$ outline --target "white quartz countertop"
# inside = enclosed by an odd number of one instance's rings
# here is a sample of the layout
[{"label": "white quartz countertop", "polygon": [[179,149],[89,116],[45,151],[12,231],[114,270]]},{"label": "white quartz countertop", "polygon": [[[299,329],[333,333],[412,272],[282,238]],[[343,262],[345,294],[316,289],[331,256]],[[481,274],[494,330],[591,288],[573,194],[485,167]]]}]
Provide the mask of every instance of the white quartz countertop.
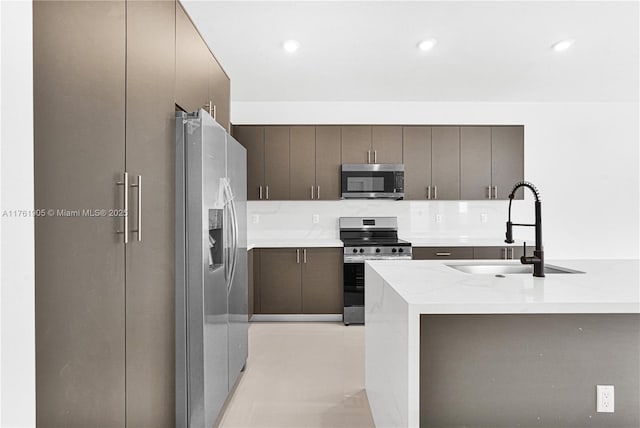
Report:
[{"label": "white quartz countertop", "polygon": [[640,313],[640,260],[550,260],[545,263],[585,272],[584,274],[548,274],[543,278],[536,278],[529,274],[514,274],[497,277],[492,274],[467,274],[446,265],[475,263],[490,264],[520,264],[519,261],[403,261],[389,261],[367,261],[369,266],[418,313],[446,314],[495,313]]},{"label": "white quartz countertop", "polygon": [[329,247],[343,247],[342,241],[338,239],[330,239],[326,238],[322,239],[310,238],[302,238],[298,239],[263,239],[249,240],[247,249],[260,248],[298,248]]}]

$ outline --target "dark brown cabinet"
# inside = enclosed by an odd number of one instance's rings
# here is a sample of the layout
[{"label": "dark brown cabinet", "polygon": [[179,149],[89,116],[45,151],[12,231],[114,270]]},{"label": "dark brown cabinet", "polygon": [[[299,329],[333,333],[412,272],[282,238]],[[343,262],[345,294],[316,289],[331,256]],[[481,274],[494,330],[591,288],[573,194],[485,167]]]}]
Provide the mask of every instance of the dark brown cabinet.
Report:
[{"label": "dark brown cabinet", "polygon": [[[499,199],[508,199],[508,195],[513,185],[524,178],[523,161],[523,126],[502,126],[500,127],[461,127],[460,155],[461,199],[466,200]],[[516,195],[517,199],[523,199],[523,193],[519,190]]]},{"label": "dark brown cabinet", "polygon": [[211,55],[207,46],[200,36],[198,32],[180,3],[176,1],[175,34],[175,96],[176,104],[188,112],[196,111],[209,104],[209,85],[211,66]]},{"label": "dark brown cabinet", "polygon": [[[128,230],[121,215],[92,215],[36,217],[35,221],[36,321],[36,422],[38,426],[169,427],[175,425],[175,314],[174,310],[175,116],[176,103],[186,110],[196,110],[210,97],[210,53],[179,3],[160,1],[111,1],[105,2],[37,1],[33,3],[34,37],[34,169],[35,208],[123,210],[128,196]],[[222,81],[220,92],[229,92]]]},{"label": "dark brown cabinet", "polygon": [[354,126],[342,126],[342,163],[402,163],[402,126],[368,126],[354,125]]},{"label": "dark brown cabinet", "polygon": [[[79,209],[120,208],[124,189],[116,184],[125,169],[125,59],[126,9],[124,1],[100,2],[34,1],[33,6],[34,113],[34,191],[36,209],[62,208]],[[125,255],[121,237],[115,233],[122,220],[111,217],[47,217],[35,217],[35,366],[36,423],[38,427],[80,426],[84,425],[124,427],[126,418],[125,337]]]},{"label": "dark brown cabinet", "polygon": [[430,199],[431,195],[432,156],[431,127],[419,126],[403,127],[403,155],[405,170],[405,199],[412,200],[421,200]]},{"label": "dark brown cabinet", "polygon": [[253,274],[254,297],[253,301],[254,313],[259,314],[334,314],[342,312],[342,248],[264,248],[253,250]]},{"label": "dark brown cabinet", "polygon": [[283,314],[293,314],[302,312],[301,267],[301,250],[294,248],[271,248],[258,250],[260,259],[259,298],[256,313]]},{"label": "dark brown cabinet", "polygon": [[439,127],[432,127],[432,166],[431,189],[431,199],[438,200],[460,200],[460,127]]},{"label": "dark brown cabinet", "polygon": [[465,200],[473,200],[492,199],[493,195],[492,180],[492,161],[491,156],[492,152],[491,131],[490,127],[469,127],[460,127],[460,199]]},{"label": "dark brown cabinet", "polygon": [[474,259],[473,251],[473,247],[414,247],[412,250],[414,260],[427,260],[450,259]]},{"label": "dark brown cabinet", "polygon": [[[253,200],[336,200],[341,198],[340,168],[343,163],[405,163],[405,200],[465,200],[506,199],[513,185],[524,178],[523,126],[404,126],[384,125],[366,126],[362,125],[340,126],[273,126],[243,125],[234,127],[234,135],[248,150],[248,199]],[[522,198],[520,189],[516,196]]]},{"label": "dark brown cabinet", "polygon": [[209,108],[210,112],[217,122],[230,132],[230,80],[226,73],[213,55],[208,51],[209,72],[208,87],[208,91],[210,103]]},{"label": "dark brown cabinet", "polygon": [[[480,247],[413,247],[413,260],[428,260],[449,259],[453,260],[476,259],[492,259],[490,260],[503,259],[507,260],[518,259],[525,254],[522,246],[487,247],[484,246]],[[527,247],[527,256],[533,256],[533,247]]]},{"label": "dark brown cabinet", "polygon": [[373,163],[372,159],[371,146],[372,137],[371,132],[371,126],[343,126],[341,129],[342,153],[342,163],[357,163]]},{"label": "dark brown cabinet", "polygon": [[302,314],[333,314],[342,313],[343,309],[343,250],[339,248],[303,248],[302,277]]},{"label": "dark brown cabinet", "polygon": [[[174,164],[175,152],[175,96],[173,87],[175,76],[175,5],[165,1],[132,1],[127,4],[126,133],[126,170],[130,172],[132,183],[143,187],[131,188],[129,197],[131,202],[131,221],[136,223],[140,215],[140,236],[135,232],[131,234],[132,241],[126,251],[126,387],[127,393],[126,420],[128,426],[172,427],[175,419],[175,386],[173,378],[175,349],[174,338],[174,256],[175,199],[173,190],[175,186]],[[144,199],[141,212],[139,195]]]},{"label": "dark brown cabinet", "polygon": [[340,128],[333,126],[257,126],[233,126],[233,135],[247,150],[248,174],[248,187],[247,192],[249,200],[335,200],[341,198],[340,177],[341,155]]},{"label": "dark brown cabinet", "polygon": [[264,163],[264,199],[271,200],[288,200],[290,197],[290,128],[287,126],[270,126],[265,128],[265,133],[264,144],[265,148]]},{"label": "dark brown cabinet", "polygon": [[316,131],[314,126],[292,126],[290,129],[290,198],[293,200],[308,200],[315,199],[316,187]]},{"label": "dark brown cabinet", "polygon": [[234,136],[247,150],[247,200],[260,200],[265,199],[264,186],[265,162],[265,127],[261,126],[233,126],[233,132]]},{"label": "dark brown cabinet", "polygon": [[[515,184],[524,179],[524,126],[500,126],[491,128],[492,137],[491,160],[492,182],[494,193],[493,199],[507,199],[510,192]],[[516,193],[516,199],[524,199],[524,189],[520,189]]]},{"label": "dark brown cabinet", "polygon": [[341,163],[340,128],[329,126],[291,126],[290,131],[291,192],[290,199],[295,200],[335,200],[340,198],[340,169]]},{"label": "dark brown cabinet", "polygon": [[[474,247],[474,259],[503,259],[505,260],[518,259],[524,255],[524,248],[519,246],[505,246],[503,247]],[[527,256],[533,256],[534,247],[527,247]]]},{"label": "dark brown cabinet", "polygon": [[215,119],[219,123],[229,131],[230,127],[230,80],[211,52],[195,26],[180,3],[176,1],[175,34],[175,76],[176,104],[184,110],[190,112],[203,108],[209,112]]},{"label": "dark brown cabinet", "polygon": [[316,135],[315,162],[316,188],[315,199],[320,200],[338,200],[341,196],[341,183],[340,179],[341,165],[341,138],[340,127],[336,126],[315,126]]},{"label": "dark brown cabinet", "polygon": [[403,161],[402,141],[403,133],[401,126],[383,126],[372,126],[372,140],[371,149],[373,152],[372,156],[373,158],[372,163],[397,164],[401,164]]}]

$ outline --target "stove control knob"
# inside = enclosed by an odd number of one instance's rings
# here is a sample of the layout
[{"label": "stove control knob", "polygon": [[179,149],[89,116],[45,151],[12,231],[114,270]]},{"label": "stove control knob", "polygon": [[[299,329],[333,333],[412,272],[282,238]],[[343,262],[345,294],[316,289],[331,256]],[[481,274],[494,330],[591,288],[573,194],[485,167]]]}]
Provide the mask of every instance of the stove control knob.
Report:
[{"label": "stove control knob", "polygon": [[357,253],[358,251],[358,250],[354,248],[352,251],[354,252],[352,253]]},{"label": "stove control knob", "polygon": [[360,253],[364,253],[364,249],[362,248],[360,248],[359,251]]},{"label": "stove control knob", "polygon": [[404,251],[402,250],[404,249],[400,248],[399,247],[398,252],[402,253]]},{"label": "stove control knob", "polygon": [[397,249],[396,248],[392,248],[392,253],[396,253],[397,251]]},{"label": "stove control knob", "polygon": [[380,248],[376,248],[376,253],[380,253],[381,249],[380,251]]}]

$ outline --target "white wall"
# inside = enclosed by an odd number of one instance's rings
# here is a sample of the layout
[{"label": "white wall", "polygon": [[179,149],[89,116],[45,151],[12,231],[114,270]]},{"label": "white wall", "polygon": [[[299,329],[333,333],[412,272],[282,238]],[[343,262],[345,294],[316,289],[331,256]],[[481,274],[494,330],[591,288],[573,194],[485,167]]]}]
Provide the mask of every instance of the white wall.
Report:
[{"label": "white wall", "polygon": [[[29,216],[16,218],[2,215],[0,226],[0,274],[1,282],[0,305],[1,355],[0,378],[0,427],[35,427],[35,333],[34,292],[34,241],[33,218]],[[1,44],[1,105],[0,196],[0,212],[7,210],[33,210],[33,124],[32,75],[32,1],[0,1]]]},{"label": "white wall", "polygon": [[[232,104],[232,123],[237,124],[455,124],[523,124],[525,128],[525,178],[538,186],[542,195],[545,255],[549,258],[639,258],[640,216],[639,137],[638,103],[416,103],[412,102],[344,103],[283,102],[279,103],[237,102]],[[291,203],[291,209],[285,203],[279,210],[311,213],[315,203]],[[264,231],[266,225],[287,227],[286,222],[266,221],[254,226],[249,218],[250,236]],[[474,222],[479,210],[486,206],[487,202],[467,202],[466,206],[473,214],[469,221]],[[504,233],[492,219],[490,225],[476,229],[480,233]],[[517,211],[525,214],[534,209],[525,202],[518,204]],[[457,229],[438,229],[437,233],[456,233],[464,219],[455,222]],[[425,202],[426,209],[434,210],[432,203]],[[250,203],[249,211],[262,208]],[[455,208],[448,207],[449,212],[455,212]]]}]

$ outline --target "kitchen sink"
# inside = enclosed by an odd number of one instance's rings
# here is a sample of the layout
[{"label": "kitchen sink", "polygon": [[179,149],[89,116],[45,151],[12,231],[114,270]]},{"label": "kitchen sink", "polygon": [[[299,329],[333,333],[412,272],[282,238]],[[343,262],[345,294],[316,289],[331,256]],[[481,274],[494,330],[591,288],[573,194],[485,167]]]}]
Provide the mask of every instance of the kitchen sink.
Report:
[{"label": "kitchen sink", "polygon": [[[446,266],[468,274],[506,275],[511,274],[533,274],[533,265],[513,264],[447,264]],[[579,274],[584,272],[552,265],[544,265],[544,274]]]}]

